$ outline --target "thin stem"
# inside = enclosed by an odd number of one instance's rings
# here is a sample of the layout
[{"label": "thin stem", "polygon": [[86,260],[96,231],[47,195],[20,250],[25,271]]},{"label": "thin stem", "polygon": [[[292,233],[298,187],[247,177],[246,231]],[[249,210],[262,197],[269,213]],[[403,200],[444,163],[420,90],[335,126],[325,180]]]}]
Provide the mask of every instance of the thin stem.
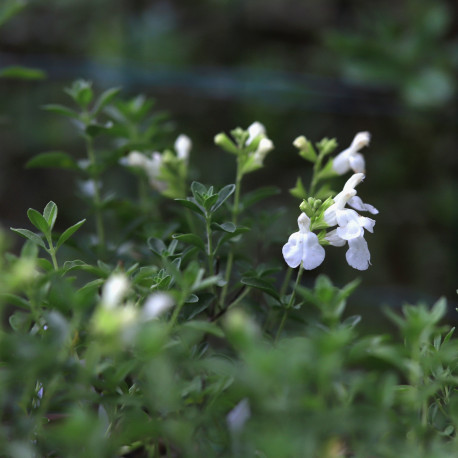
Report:
[{"label": "thin stem", "polygon": [[214,256],[212,242],[211,217],[206,217],[206,222],[207,244],[207,253],[209,268],[209,273],[212,277],[214,274]]},{"label": "thin stem", "polygon": [[101,199],[99,190],[97,182],[96,161],[95,155],[93,147],[93,142],[90,137],[86,137],[87,152],[90,163],[93,170],[91,175],[94,182],[94,200],[95,210],[96,226],[97,234],[99,245],[99,250],[102,251],[104,250],[105,242],[105,233],[103,223],[101,208]]},{"label": "thin stem", "polygon": [[295,298],[296,289],[300,282],[304,269],[302,264],[301,264],[298,272],[295,284],[293,288],[289,302],[285,309],[279,326],[276,333],[275,342],[277,342],[280,335],[283,329],[284,325],[286,321],[287,315],[291,307],[293,306]]},{"label": "thin stem", "polygon": [[[234,225],[236,225],[239,211],[239,206],[241,187],[241,183],[243,175],[240,171],[240,162],[238,162],[234,196],[234,203],[232,211],[232,221]],[[230,279],[231,276],[234,257],[234,252],[232,246],[227,259],[225,278],[225,283],[222,290],[220,298],[220,305],[223,309],[227,293]]]}]

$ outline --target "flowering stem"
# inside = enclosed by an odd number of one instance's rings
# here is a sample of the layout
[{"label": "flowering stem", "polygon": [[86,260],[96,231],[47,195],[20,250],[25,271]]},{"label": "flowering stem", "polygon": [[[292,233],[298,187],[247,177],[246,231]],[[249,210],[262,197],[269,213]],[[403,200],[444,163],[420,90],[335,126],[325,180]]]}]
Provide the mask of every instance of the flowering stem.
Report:
[{"label": "flowering stem", "polygon": [[285,309],[279,326],[276,333],[275,342],[277,342],[280,335],[283,329],[287,316],[289,309],[293,306],[295,297],[295,293],[298,285],[299,285],[304,269],[302,264],[301,263],[297,276],[296,281],[291,294],[290,299]]},{"label": "flowering stem", "polygon": [[[234,225],[236,225],[238,216],[241,186],[241,183],[243,175],[240,170],[240,163],[238,160],[234,197],[234,203],[232,211],[232,221]],[[225,283],[222,290],[220,298],[220,304],[223,308],[227,292],[232,269],[234,256],[234,252],[231,247],[227,260],[225,276]]]}]

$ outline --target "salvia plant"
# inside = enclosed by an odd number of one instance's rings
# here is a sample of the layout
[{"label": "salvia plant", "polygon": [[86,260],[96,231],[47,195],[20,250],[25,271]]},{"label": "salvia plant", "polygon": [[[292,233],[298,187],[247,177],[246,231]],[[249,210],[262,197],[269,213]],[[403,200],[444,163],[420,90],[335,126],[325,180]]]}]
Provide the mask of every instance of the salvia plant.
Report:
[{"label": "salvia plant", "polygon": [[[340,152],[334,138],[314,143],[302,135],[292,143],[312,169],[309,185],[299,176],[287,200],[291,209],[296,208],[298,231],[291,233],[280,213],[268,207],[269,199],[280,192],[274,185],[244,192],[244,180],[267,164],[275,146],[261,122],[214,136],[216,148],[234,157],[233,184],[191,182],[192,140],[188,135],[171,133],[168,117],[153,110],[153,102],[142,96],[124,100],[118,87],[96,95],[90,82],[78,80],[67,89],[70,105],[45,105],[46,111],[68,118],[76,130],[79,156],[60,151],[45,152],[31,159],[26,166],[64,169],[73,173],[82,204],[68,227],[60,226],[58,207],[52,200],[42,210],[28,209],[29,227],[11,229],[26,240],[17,255],[7,251],[7,234],[1,233],[0,285],[2,318],[0,332],[0,455],[14,457],[383,457],[457,457],[458,395],[458,344],[444,319],[448,310],[444,298],[433,304],[404,305],[402,313],[386,310],[395,330],[390,334],[369,334],[360,323],[365,318],[345,313],[348,299],[360,283],[358,279],[340,288],[325,275],[303,272],[326,267],[326,251],[341,249],[343,268],[363,271],[371,267],[370,245],[377,209],[363,201],[365,187],[371,187],[370,159],[367,168],[362,151],[370,142],[369,132],[358,132],[349,147]],[[117,184],[125,179],[138,184],[132,196]]]}]

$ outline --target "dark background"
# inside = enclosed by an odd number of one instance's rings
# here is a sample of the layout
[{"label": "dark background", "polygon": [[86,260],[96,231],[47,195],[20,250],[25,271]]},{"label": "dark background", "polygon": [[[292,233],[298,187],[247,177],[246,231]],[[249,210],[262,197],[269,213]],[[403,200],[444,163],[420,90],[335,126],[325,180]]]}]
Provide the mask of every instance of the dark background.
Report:
[{"label": "dark background", "polygon": [[[50,199],[59,205],[62,226],[85,217],[83,207],[75,204],[73,176],[70,172],[23,169],[27,160],[42,151],[62,150],[84,158],[84,146],[67,120],[40,110],[42,104],[71,102],[62,90],[78,77],[92,80],[97,90],[122,85],[124,97],[142,93],[155,99],[157,109],[169,111],[177,132],[187,133],[194,141],[191,163],[194,178],[220,186],[234,181],[233,159],[213,146],[214,134],[257,121],[264,123],[277,148],[266,159],[265,168],[246,177],[245,190],[268,183],[280,186],[284,193],[272,203],[288,210],[277,251],[295,229],[299,202],[287,193],[300,175],[306,183],[310,173],[310,165],[298,157],[292,142],[301,133],[316,142],[325,136],[336,137],[341,148],[347,147],[357,131],[370,130],[373,143],[366,151],[367,179],[357,190],[362,199],[380,209],[374,235],[367,235],[373,266],[361,275],[363,282],[360,297],[371,306],[423,299],[430,302],[445,294],[452,314],[456,305],[458,261],[458,167],[457,134],[458,3],[451,1],[271,0],[127,1],[116,0],[31,0],[21,13],[0,28],[0,66],[23,65],[44,69],[48,78],[38,81],[0,80],[0,216],[2,226],[27,227],[26,211],[30,206],[41,210]],[[321,270],[341,284],[354,278],[356,273],[344,262],[344,251],[330,248]],[[338,190],[344,179],[335,181]]]}]

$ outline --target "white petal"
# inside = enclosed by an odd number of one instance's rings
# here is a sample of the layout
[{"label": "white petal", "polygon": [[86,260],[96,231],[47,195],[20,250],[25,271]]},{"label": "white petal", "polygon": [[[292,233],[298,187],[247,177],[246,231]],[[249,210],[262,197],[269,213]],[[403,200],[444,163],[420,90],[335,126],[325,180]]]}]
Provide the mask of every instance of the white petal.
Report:
[{"label": "white petal", "polygon": [[178,158],[183,160],[187,160],[192,147],[192,142],[190,138],[186,135],[182,134],[180,135],[179,135],[175,142],[174,147]]},{"label": "white petal", "polygon": [[142,317],[145,321],[157,318],[163,313],[169,309],[174,306],[174,301],[172,297],[167,293],[163,292],[157,292],[150,295],[147,299],[143,307],[142,313]]},{"label": "white petal", "polygon": [[246,145],[248,145],[259,135],[264,135],[266,134],[266,130],[263,124],[259,122],[256,121],[249,126],[247,130],[248,130],[249,136],[246,142]]},{"label": "white petal", "polygon": [[348,172],[350,169],[349,157],[351,153],[351,149],[346,149],[337,155],[333,160],[333,166],[332,164],[333,169],[337,174],[342,175]]},{"label": "white petal", "polygon": [[102,289],[102,302],[105,307],[109,309],[113,309],[119,305],[127,292],[129,288],[129,281],[126,275],[122,273],[112,273],[105,283]]},{"label": "white petal", "polygon": [[337,223],[336,214],[337,208],[337,204],[333,203],[328,209],[326,209],[323,215],[325,222],[331,227],[336,225]]},{"label": "white petal", "polygon": [[289,267],[295,268],[299,266],[302,260],[303,250],[303,238],[301,232],[297,232],[292,234],[289,238],[288,242],[283,246],[282,251],[283,256],[285,260]]},{"label": "white petal", "polygon": [[346,258],[349,265],[354,268],[358,270],[365,270],[369,267],[370,263],[370,254],[366,240],[362,237],[355,238],[348,241],[349,247],[346,253]]},{"label": "white petal", "polygon": [[366,131],[365,132],[361,132],[357,133],[353,140],[351,145],[350,148],[355,151],[359,151],[361,149],[365,146],[369,145],[371,137],[370,133]]},{"label": "white petal", "polygon": [[303,254],[302,258],[303,266],[306,270],[311,270],[319,266],[323,261],[325,257],[325,252],[324,248],[320,245],[319,240],[316,234],[312,232],[307,234],[303,234]]},{"label": "white petal", "polygon": [[340,247],[345,245],[347,241],[338,236],[336,230],[331,230],[333,231],[328,232],[325,238],[332,246]]},{"label": "white petal", "polygon": [[309,233],[310,231],[310,225],[311,221],[309,217],[304,213],[300,213],[302,214],[298,217],[297,223],[298,221],[299,232],[302,233]]},{"label": "white petal", "polygon": [[274,148],[274,144],[273,143],[270,139],[266,138],[262,138],[255,153],[255,154],[259,156],[263,159],[266,155],[269,152]]},{"label": "white petal", "polygon": [[376,208],[369,204],[365,204],[360,197],[356,196],[355,196],[350,199],[349,199],[347,203],[353,208],[360,211],[367,211],[373,214],[378,214],[379,212]]},{"label": "white petal", "polygon": [[373,229],[375,225],[376,221],[370,218],[359,216],[360,224],[363,227],[370,232],[373,233]]},{"label": "white petal", "polygon": [[362,236],[364,232],[360,222],[359,215],[353,210],[349,209],[345,209],[337,212],[337,222],[339,226],[336,231],[338,236],[346,240],[347,240]]},{"label": "white petal", "polygon": [[363,155],[359,153],[355,153],[350,156],[349,161],[350,166],[352,170],[356,173],[364,173],[365,171],[365,162],[364,157]]},{"label": "white petal", "polygon": [[354,188],[364,180],[365,176],[363,173],[355,173],[348,179],[344,186],[343,190],[346,191],[354,190]]},{"label": "white petal", "polygon": [[143,154],[137,151],[131,151],[125,159],[124,163],[129,166],[133,167],[137,167],[146,168],[146,165],[148,161],[148,158]]}]

